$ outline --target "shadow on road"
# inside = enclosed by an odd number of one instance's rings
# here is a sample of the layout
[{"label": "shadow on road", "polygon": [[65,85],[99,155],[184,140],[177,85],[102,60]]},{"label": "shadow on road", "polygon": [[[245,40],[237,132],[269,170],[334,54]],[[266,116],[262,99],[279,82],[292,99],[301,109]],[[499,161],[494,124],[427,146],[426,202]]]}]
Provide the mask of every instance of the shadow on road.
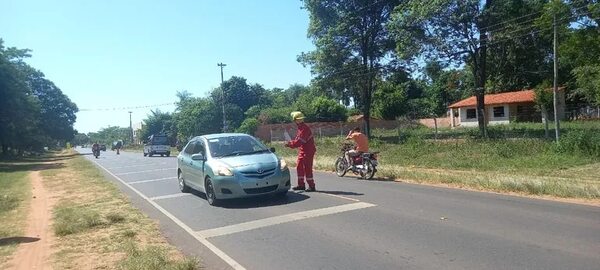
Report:
[{"label": "shadow on road", "polygon": [[317,190],[318,193],[322,193],[335,195],[352,196],[360,196],[364,195],[363,193],[359,193],[346,191],[331,191],[321,190]]},{"label": "shadow on road", "polygon": [[[284,205],[295,203],[306,200],[310,197],[301,193],[288,192],[286,196],[282,197],[278,197],[273,195],[267,195],[248,198],[234,199],[223,200],[219,201],[218,207],[226,208],[231,209],[245,209],[267,207],[273,206]],[[206,196],[204,193],[196,191],[192,191],[192,195],[193,194],[206,200]]]},{"label": "shadow on road", "polygon": [[13,244],[30,243],[35,242],[40,240],[40,238],[34,237],[8,237],[4,238],[0,238],[0,246],[5,246]]}]

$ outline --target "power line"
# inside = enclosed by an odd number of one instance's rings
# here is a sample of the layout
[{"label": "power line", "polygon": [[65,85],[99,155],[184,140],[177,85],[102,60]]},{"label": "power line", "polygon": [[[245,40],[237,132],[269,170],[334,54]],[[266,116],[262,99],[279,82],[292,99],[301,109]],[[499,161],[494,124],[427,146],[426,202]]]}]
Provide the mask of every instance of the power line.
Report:
[{"label": "power line", "polygon": [[171,103],[166,103],[149,105],[133,106],[123,107],[103,108],[91,108],[79,109],[79,112],[94,111],[121,111],[128,110],[141,109],[158,107],[174,105],[178,105],[176,104],[178,103],[175,102]]}]

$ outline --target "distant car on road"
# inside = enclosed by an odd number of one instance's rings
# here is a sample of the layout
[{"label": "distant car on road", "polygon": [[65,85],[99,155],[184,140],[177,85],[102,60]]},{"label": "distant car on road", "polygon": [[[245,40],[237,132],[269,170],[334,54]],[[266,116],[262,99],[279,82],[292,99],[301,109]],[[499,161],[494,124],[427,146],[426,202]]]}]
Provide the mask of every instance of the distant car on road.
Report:
[{"label": "distant car on road", "polygon": [[244,134],[216,134],[196,137],[190,140],[178,157],[177,174],[180,191],[189,192],[191,188],[205,193],[209,205],[216,205],[222,199],[240,198],[271,194],[282,197],[286,195],[290,187],[290,172],[285,161],[275,156],[273,148],[269,149],[254,137]]},{"label": "distant car on road", "polygon": [[101,144],[100,146],[100,150],[102,151],[106,151],[106,149],[107,149],[105,144]]},{"label": "distant car on road", "polygon": [[170,145],[169,140],[167,136],[163,134],[155,134],[148,137],[148,140],[143,142],[144,144],[143,155],[152,157],[154,155],[159,154],[162,156],[166,155],[168,158],[170,155]]}]

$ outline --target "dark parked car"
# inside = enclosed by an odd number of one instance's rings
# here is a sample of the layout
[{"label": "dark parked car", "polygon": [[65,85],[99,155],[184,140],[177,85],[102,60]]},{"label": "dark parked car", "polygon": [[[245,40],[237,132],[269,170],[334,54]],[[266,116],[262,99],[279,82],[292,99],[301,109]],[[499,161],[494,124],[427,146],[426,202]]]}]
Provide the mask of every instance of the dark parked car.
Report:
[{"label": "dark parked car", "polygon": [[105,144],[101,144],[100,146],[100,150],[102,151],[106,151],[106,145]]}]

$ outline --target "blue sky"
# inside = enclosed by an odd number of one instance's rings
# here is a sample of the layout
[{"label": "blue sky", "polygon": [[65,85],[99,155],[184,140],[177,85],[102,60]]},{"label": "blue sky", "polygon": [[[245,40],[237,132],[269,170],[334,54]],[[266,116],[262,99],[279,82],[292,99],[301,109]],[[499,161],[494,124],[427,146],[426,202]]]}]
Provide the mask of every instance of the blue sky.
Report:
[{"label": "blue sky", "polygon": [[176,90],[188,90],[195,96],[204,96],[212,89],[220,84],[220,70],[217,66],[218,61],[227,64],[224,70],[225,79],[235,75],[247,78],[250,83],[259,83],[267,88],[278,87],[285,88],[294,83],[308,84],[311,78],[309,69],[296,62],[297,54],[315,48],[306,35],[308,24],[308,13],[301,9],[301,0],[281,0],[239,1],[230,0],[178,1],[118,0],[88,1],[63,0],[59,1],[0,0],[0,36],[7,47],[30,48],[34,56],[26,61],[43,72],[82,110],[77,115],[76,130],[85,133],[109,126],[129,126],[129,109],[134,123],[143,120],[152,108],[173,112],[174,106],[132,109],[123,108],[176,102]]}]

